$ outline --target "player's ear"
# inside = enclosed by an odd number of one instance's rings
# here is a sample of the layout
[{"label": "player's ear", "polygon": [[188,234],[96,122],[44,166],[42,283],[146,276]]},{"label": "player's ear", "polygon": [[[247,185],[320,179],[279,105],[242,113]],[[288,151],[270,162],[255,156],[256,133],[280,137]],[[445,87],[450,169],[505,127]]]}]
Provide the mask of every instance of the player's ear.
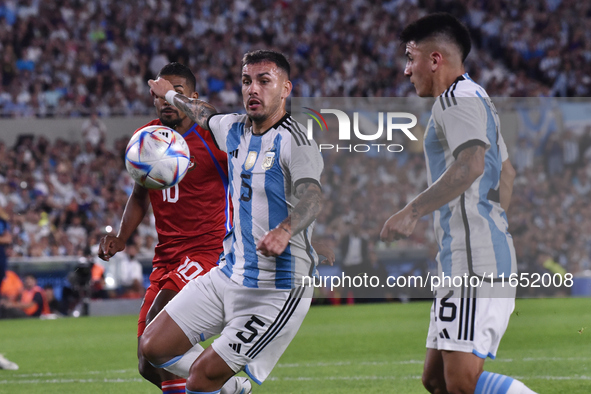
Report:
[{"label": "player's ear", "polygon": [[290,94],[292,90],[292,86],[293,88],[291,81],[287,80],[284,83],[282,98],[287,98]]},{"label": "player's ear", "polygon": [[197,99],[199,96],[198,92],[193,92],[190,97],[190,98]]},{"label": "player's ear", "polygon": [[436,51],[435,51],[430,54],[431,71],[435,71],[439,67],[442,65],[443,57],[441,53]]}]

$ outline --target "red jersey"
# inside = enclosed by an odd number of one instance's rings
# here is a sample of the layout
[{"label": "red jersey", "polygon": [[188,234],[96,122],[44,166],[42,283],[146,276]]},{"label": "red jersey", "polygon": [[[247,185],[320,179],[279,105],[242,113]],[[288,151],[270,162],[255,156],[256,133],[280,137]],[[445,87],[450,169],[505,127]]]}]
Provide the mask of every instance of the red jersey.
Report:
[{"label": "red jersey", "polygon": [[[231,209],[229,197],[227,155],[218,149],[210,133],[196,124],[183,135],[190,149],[191,163],[185,176],[179,184],[166,190],[149,190],[149,195],[155,217],[158,240],[153,261],[154,266],[178,265],[187,256],[203,253],[218,256],[223,250],[222,241],[231,228]],[[161,125],[160,119],[156,119],[143,126]]]}]

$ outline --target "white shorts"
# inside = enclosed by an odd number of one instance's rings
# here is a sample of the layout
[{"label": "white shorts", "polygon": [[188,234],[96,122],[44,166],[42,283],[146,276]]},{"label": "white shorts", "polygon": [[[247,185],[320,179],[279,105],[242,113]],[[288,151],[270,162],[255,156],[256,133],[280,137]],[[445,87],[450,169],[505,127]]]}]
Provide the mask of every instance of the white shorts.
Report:
[{"label": "white shorts", "polygon": [[266,379],[285,350],[296,334],[310,307],[311,296],[303,293],[311,289],[298,288],[291,290],[247,288],[232,281],[220,270],[216,267],[206,274],[191,281],[166,305],[165,310],[179,326],[193,344],[203,341],[217,334],[221,334],[212,344],[213,349],[228,365],[233,371],[238,372],[244,369],[251,379],[260,384]]},{"label": "white shorts", "polygon": [[426,347],[441,350],[456,351],[472,353],[483,359],[487,357],[494,359],[502,337],[508,325],[510,316],[514,310],[515,302],[514,298],[483,298],[475,297],[475,288],[467,288],[446,293],[445,297],[435,299],[431,311],[431,315]]}]

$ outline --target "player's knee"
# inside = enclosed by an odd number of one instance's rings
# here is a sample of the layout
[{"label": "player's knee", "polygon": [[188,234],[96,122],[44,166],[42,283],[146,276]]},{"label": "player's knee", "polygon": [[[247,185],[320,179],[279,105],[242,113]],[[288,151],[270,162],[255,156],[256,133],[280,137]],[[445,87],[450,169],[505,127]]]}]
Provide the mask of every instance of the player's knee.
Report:
[{"label": "player's knee", "polygon": [[161,356],[159,350],[158,342],[156,338],[154,338],[149,335],[144,334],[140,339],[139,345],[140,359],[141,360],[143,359],[145,363],[150,363],[158,365],[168,360],[161,360]]},{"label": "player's knee", "polygon": [[466,376],[460,377],[461,376],[457,376],[450,378],[446,378],[446,389],[449,394],[473,394],[475,390],[476,386],[476,381],[470,377]]},{"label": "player's knee", "polygon": [[422,383],[426,390],[433,394],[442,394],[446,392],[445,387],[445,381],[441,380],[439,376],[433,374],[426,370],[422,374]]},{"label": "player's knee", "polygon": [[191,366],[190,371],[190,376],[188,380],[200,381],[201,380],[206,380],[208,381],[215,380],[215,375],[209,363],[205,362],[201,359],[198,358]]},{"label": "player's knee", "polygon": [[187,379],[186,383],[187,387],[192,389],[195,388],[203,389],[212,385],[211,372],[207,370],[207,366],[201,366],[199,362],[195,361],[190,369],[189,377]]},{"label": "player's knee", "polygon": [[228,375],[225,371],[220,371],[220,369],[215,367],[213,363],[208,362],[207,358],[198,358],[192,365],[190,369],[190,373],[187,379],[187,387],[204,387],[211,388],[219,386],[220,388],[233,374]]},{"label": "player's knee", "polygon": [[154,370],[154,367],[144,358],[146,357],[140,357],[138,360],[138,370],[141,376],[149,380],[148,377],[150,377]]},{"label": "player's knee", "polygon": [[433,379],[425,373],[423,373],[422,378],[422,383],[425,388],[428,392],[433,393],[435,387]]}]

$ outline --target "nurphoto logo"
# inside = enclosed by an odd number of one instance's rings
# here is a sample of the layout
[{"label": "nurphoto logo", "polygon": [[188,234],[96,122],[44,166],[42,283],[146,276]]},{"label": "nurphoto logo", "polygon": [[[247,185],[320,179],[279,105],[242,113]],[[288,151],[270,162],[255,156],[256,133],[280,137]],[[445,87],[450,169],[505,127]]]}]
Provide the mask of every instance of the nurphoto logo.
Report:
[{"label": "nurphoto logo", "polygon": [[[382,138],[385,130],[387,141],[392,141],[393,135],[395,131],[401,131],[410,141],[417,141],[417,139],[410,130],[417,124],[417,117],[411,113],[405,112],[377,112],[377,131],[367,134],[368,130],[361,131],[360,126],[360,116],[359,112],[353,112],[353,127],[351,127],[351,120],[348,114],[342,110],[334,109],[321,109],[318,111],[308,107],[302,107],[306,110],[302,113],[310,117],[307,121],[307,138],[312,139],[314,135],[314,123],[316,123],[322,132],[329,132],[328,124],[325,118],[322,114],[331,114],[336,116],[338,124],[338,137],[339,141],[350,141],[352,137],[351,130],[357,139],[364,141],[376,141]],[[345,150],[351,152],[367,152],[373,148],[377,149],[378,153],[382,147],[391,152],[402,152],[403,146],[399,144],[364,144],[346,145],[319,143],[319,151],[335,149],[336,151]]]}]

